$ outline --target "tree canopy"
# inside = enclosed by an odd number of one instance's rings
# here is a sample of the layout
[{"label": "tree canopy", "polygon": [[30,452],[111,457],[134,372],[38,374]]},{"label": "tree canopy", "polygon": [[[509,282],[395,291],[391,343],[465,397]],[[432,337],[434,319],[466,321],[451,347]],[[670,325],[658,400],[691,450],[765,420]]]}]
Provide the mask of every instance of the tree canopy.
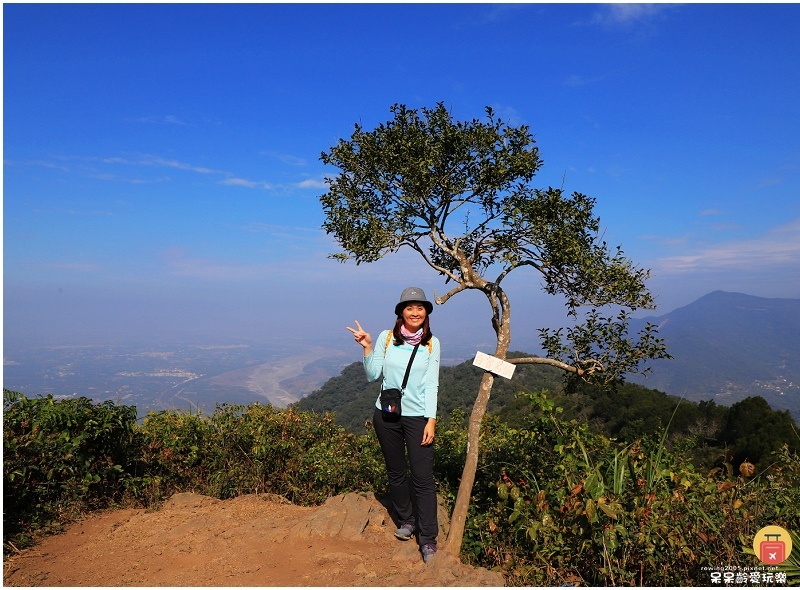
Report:
[{"label": "tree canopy", "polygon": [[[512,270],[528,266],[542,275],[545,292],[566,297],[567,315],[577,317],[580,306],[591,306],[586,323],[567,332],[569,344],[563,343],[562,331],[541,330],[543,348],[548,351],[549,363],[578,375],[608,382],[637,369],[641,360],[666,356],[663,346],[650,325],[642,331],[637,345],[625,339],[626,323],[633,309],[653,307],[653,298],[644,283],[650,271],[636,268],[619,247],[612,249],[601,238],[600,220],[593,212],[595,200],[577,192],[567,195],[561,188],[538,189],[530,184],[542,164],[535,140],[527,125],[511,126],[486,108],[487,121],[454,121],[441,102],[435,108],[414,110],[398,104],[390,108],[395,118],[367,132],[358,124],[349,140],[342,139],[320,158],[325,163],[336,167],[342,172],[329,180],[329,191],[320,197],[326,217],[323,227],[345,250],[332,256],[340,261],[373,262],[405,246],[415,251],[454,288],[436,300],[440,304],[464,289],[478,289],[487,295],[493,310],[493,325],[502,342],[501,359],[507,349],[510,305],[500,285]],[[609,305],[625,307],[616,317],[603,317],[594,309]]]},{"label": "tree canopy", "polygon": [[[540,331],[547,358],[529,358],[515,362],[551,364],[584,381],[610,384],[627,372],[638,371],[643,360],[669,356],[651,324],[639,333],[638,343],[627,338],[628,317],[636,308],[653,308],[653,298],[644,283],[650,272],[636,267],[619,248],[611,248],[602,238],[599,219],[593,212],[595,200],[577,192],[568,195],[560,188],[539,189],[530,184],[542,164],[534,137],[526,125],[511,126],[486,107],[486,120],[455,121],[442,102],[432,108],[410,109],[398,103],[390,108],[393,119],[367,132],[357,123],[350,140],[342,139],[320,158],[341,171],[329,180],[329,191],[320,197],[326,218],[323,227],[345,250],[332,256],[342,261],[373,262],[405,246],[414,250],[453,287],[435,300],[439,305],[468,288],[485,294],[492,309],[492,324],[498,341],[493,355],[504,360],[510,344],[511,303],[501,284],[512,271],[525,266],[540,273],[546,293],[565,297],[568,316],[578,319],[581,306],[589,306],[585,322],[567,330],[565,342],[562,331]],[[456,554],[460,549],[469,498],[475,475],[481,421],[486,411],[494,377],[489,371],[484,374],[469,422],[469,448],[446,547]],[[604,316],[596,309],[606,306],[623,307],[616,317]]]}]

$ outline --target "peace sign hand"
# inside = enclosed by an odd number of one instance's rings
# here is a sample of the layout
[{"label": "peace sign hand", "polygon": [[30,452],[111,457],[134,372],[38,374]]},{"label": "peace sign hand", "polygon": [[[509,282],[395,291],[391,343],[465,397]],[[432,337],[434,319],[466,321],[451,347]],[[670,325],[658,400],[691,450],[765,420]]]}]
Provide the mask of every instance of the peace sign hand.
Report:
[{"label": "peace sign hand", "polygon": [[363,347],[365,352],[365,356],[368,356],[372,349],[372,339],[370,334],[363,330],[359,322],[356,319],[355,323],[358,329],[347,327],[347,330],[353,334],[355,341]]}]

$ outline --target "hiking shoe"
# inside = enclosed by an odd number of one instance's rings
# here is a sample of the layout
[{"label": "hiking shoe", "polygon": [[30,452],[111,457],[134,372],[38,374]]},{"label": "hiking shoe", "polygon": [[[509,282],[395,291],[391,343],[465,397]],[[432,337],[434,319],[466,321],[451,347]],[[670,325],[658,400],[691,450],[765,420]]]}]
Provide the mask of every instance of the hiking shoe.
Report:
[{"label": "hiking shoe", "polygon": [[403,540],[407,540],[411,539],[415,531],[415,527],[413,523],[405,523],[398,529],[393,533],[397,538]]},{"label": "hiking shoe", "polygon": [[423,558],[424,562],[427,564],[429,561],[437,551],[437,543],[427,543],[421,547],[421,551]]}]

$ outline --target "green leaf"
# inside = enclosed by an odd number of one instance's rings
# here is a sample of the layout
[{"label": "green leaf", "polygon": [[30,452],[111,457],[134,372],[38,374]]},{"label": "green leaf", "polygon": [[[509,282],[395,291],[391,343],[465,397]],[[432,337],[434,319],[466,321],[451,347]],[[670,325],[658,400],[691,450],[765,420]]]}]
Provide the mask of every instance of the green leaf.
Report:
[{"label": "green leaf", "polygon": [[585,512],[588,519],[591,523],[597,522],[596,505],[595,501],[592,499],[587,499],[585,506]]},{"label": "green leaf", "polygon": [[598,505],[601,510],[608,516],[614,519],[618,518],[620,513],[619,511],[615,510],[610,506],[604,503],[599,503]]}]

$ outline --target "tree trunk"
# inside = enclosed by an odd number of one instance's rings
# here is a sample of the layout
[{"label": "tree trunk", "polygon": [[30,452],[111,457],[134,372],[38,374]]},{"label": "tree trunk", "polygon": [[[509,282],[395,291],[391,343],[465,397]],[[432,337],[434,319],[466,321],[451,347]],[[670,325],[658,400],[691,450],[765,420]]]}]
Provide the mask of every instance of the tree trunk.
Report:
[{"label": "tree trunk", "polygon": [[494,378],[493,373],[485,372],[480,385],[478,395],[469,420],[466,458],[453,512],[451,516],[450,529],[444,547],[447,552],[455,556],[459,555],[462,543],[466,519],[477,468],[479,451],[479,438],[482,421],[487,409]]},{"label": "tree trunk", "polygon": [[[487,410],[495,375],[486,371],[481,382],[476,400],[469,420],[467,446],[465,463],[451,519],[450,530],[442,548],[452,555],[458,556],[462,545],[464,530],[479,458],[479,438],[483,418]],[[497,332],[497,346],[494,354],[497,358],[504,359],[510,342],[510,303],[500,287],[496,287],[489,299],[495,312],[495,325]]]}]

